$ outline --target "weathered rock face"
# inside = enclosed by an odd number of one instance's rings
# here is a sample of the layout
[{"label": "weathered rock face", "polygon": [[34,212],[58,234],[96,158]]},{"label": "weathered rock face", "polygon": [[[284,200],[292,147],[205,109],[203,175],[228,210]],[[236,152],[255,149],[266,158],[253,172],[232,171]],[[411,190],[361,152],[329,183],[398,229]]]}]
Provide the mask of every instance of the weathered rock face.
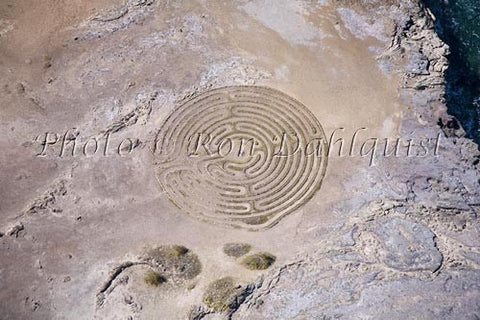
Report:
[{"label": "weathered rock face", "polygon": [[[147,0],[71,2],[67,8],[56,1],[23,1],[0,4],[1,97],[0,140],[2,169],[0,192],[0,310],[6,319],[151,319],[161,317],[168,319],[337,319],[466,319],[479,317],[480,284],[480,153],[454,118],[447,114],[443,99],[448,48],[432,30],[433,16],[416,1],[247,1],[225,2]],[[293,163],[279,161],[277,168],[304,168],[304,174],[267,177],[255,183],[275,182],[273,188],[299,191],[304,197],[285,200],[274,193],[256,203],[224,209],[221,218],[229,220],[232,212],[254,213],[246,225],[265,226],[252,233],[241,226],[229,228],[213,219],[214,207],[225,198],[236,200],[234,192],[253,193],[254,187],[236,183],[252,173],[230,159],[212,169],[218,177],[227,174],[231,187],[214,197],[207,183],[191,189],[196,173],[206,174],[212,168],[186,158],[174,163],[179,169],[199,170],[183,177],[183,189],[173,188],[169,198],[156,179],[173,167],[160,168],[155,153],[160,125],[174,119],[172,111],[195,100],[201,108],[204,94],[224,86],[235,88],[269,87],[285,93],[276,97],[290,108],[302,103],[307,111],[301,126],[294,127],[296,113],[263,113],[259,105],[271,108],[272,100],[252,91],[220,96],[217,111],[194,116],[238,133],[242,131],[234,120],[239,96],[250,120],[258,118],[250,128],[275,146],[276,122],[303,133],[307,127],[329,139],[327,164],[315,172],[301,156]],[[402,136],[401,155],[377,156],[361,151],[371,142]],[[202,219],[193,219],[173,200],[193,195],[207,210],[194,209]],[[427,154],[410,156],[407,139],[428,138]],[[292,204],[271,223],[258,212],[276,213],[277,203]],[[259,163],[273,164],[270,150],[259,148]],[[305,183],[312,172],[321,173],[322,182]],[[244,259],[263,257],[251,266]],[[178,182],[180,175],[172,174],[167,182]],[[307,193],[301,187],[313,186]]]},{"label": "weathered rock face", "polygon": [[[434,272],[440,268],[442,261],[442,256],[435,246],[434,238],[435,236],[431,231],[423,225],[399,218],[387,219],[383,218],[376,220],[372,232],[382,247],[377,253],[380,254],[382,262],[389,267],[404,272],[428,270]],[[368,251],[373,250],[366,245],[364,250]]]},{"label": "weathered rock face", "polygon": [[[389,15],[396,25],[390,48],[378,57],[383,66],[394,63],[403,75],[402,86],[399,90],[400,95],[411,108],[405,112],[400,132],[415,130],[424,133],[435,130],[437,123],[447,137],[442,149],[445,157],[439,157],[428,163],[419,163],[412,161],[385,161],[380,176],[374,175],[375,184],[370,186],[369,193],[378,194],[380,199],[357,211],[338,232],[339,240],[322,242],[317,254],[269,275],[257,283],[257,290],[236,315],[238,319],[253,318],[275,319],[280,318],[341,319],[465,319],[478,316],[479,288],[477,284],[480,275],[478,260],[478,238],[479,232],[478,211],[479,182],[477,146],[463,138],[463,130],[453,118],[447,114],[443,101],[447,46],[441,42],[432,30],[432,19],[427,11],[413,3],[404,3],[389,10],[402,13]],[[387,14],[382,8],[371,9],[367,11],[374,16],[380,12]],[[365,31],[357,31],[357,36],[372,29],[372,24]],[[469,253],[462,252],[465,245]],[[385,179],[379,178],[386,173]]]},{"label": "weathered rock face", "polygon": [[[280,272],[275,282],[267,289],[259,287],[258,292],[263,290],[263,294],[254,297],[234,315],[234,319],[260,318],[265,319],[289,319],[297,317],[304,317],[308,319],[333,319],[337,318],[354,319],[381,319],[385,318],[396,319],[433,319],[437,318],[448,319],[468,318],[471,314],[478,313],[478,285],[479,273],[471,270],[457,271],[450,271],[441,274],[430,281],[424,281],[414,277],[402,276],[392,280],[387,280],[374,273],[362,273],[356,270],[355,275],[348,271],[334,268],[323,270],[318,268],[319,261],[313,265],[309,263],[301,266],[290,267]],[[310,272],[313,267],[317,270],[314,275]],[[471,306],[465,311],[465,305]]]}]

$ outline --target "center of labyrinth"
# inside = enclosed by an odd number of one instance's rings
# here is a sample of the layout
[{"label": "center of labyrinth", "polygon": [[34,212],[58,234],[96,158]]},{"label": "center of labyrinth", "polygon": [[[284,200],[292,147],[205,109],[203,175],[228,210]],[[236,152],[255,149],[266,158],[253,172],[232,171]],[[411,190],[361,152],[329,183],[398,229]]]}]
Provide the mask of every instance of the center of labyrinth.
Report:
[{"label": "center of labyrinth", "polygon": [[173,203],[189,214],[206,221],[254,230],[269,228],[277,223],[280,219],[298,208],[311,198],[320,187],[324,176],[327,162],[327,141],[321,125],[312,113],[301,103],[277,90],[254,86],[235,86],[216,89],[198,95],[177,108],[166,118],[159,131],[155,142],[156,174],[161,185]]}]

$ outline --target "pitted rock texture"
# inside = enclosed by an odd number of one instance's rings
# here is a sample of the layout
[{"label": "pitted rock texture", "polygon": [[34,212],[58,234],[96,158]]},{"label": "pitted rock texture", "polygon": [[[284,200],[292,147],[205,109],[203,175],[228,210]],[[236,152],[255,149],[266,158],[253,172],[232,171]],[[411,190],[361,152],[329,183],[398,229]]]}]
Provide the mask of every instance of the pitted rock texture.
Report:
[{"label": "pitted rock texture", "polygon": [[[292,319],[296,318],[315,319],[392,319],[396,320],[405,319],[475,319],[480,311],[478,307],[478,284],[480,273],[476,270],[453,271],[443,274],[432,281],[426,281],[409,277],[402,277],[392,281],[377,279],[368,274],[349,277],[343,274],[334,272],[321,272],[310,278],[305,276],[306,270],[302,268],[284,272],[281,279],[275,283],[275,287],[266,295],[257,299],[256,303],[242,309],[232,319]],[[324,279],[319,282],[313,279]],[[295,283],[303,283],[302,287]]]},{"label": "pitted rock texture", "polygon": [[442,260],[442,256],[436,247],[434,240],[435,236],[431,230],[420,224],[399,218],[387,219],[377,219],[375,225],[373,232],[378,238],[383,247],[382,259],[385,264],[390,267],[402,271],[412,271],[429,270],[433,272],[437,270],[441,266]]}]

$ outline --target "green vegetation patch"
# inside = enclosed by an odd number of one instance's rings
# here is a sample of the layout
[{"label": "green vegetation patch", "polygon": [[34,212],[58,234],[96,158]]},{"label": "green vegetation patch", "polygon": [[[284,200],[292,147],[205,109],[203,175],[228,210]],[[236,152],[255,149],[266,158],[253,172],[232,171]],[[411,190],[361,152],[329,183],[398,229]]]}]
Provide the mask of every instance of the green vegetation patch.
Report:
[{"label": "green vegetation patch", "polygon": [[242,261],[242,265],[248,269],[253,270],[264,270],[268,268],[276,261],[276,257],[273,255],[269,253],[263,252],[259,252],[261,253],[257,253],[246,256]]},{"label": "green vegetation patch", "polygon": [[229,310],[235,306],[237,298],[240,292],[240,290],[231,277],[224,277],[213,282],[209,285],[204,295],[203,301],[207,306],[215,311],[225,312]]},{"label": "green vegetation patch", "polygon": [[237,258],[242,256],[248,253],[251,249],[251,245],[246,243],[226,243],[223,248],[223,252],[228,256]]},{"label": "green vegetation patch", "polygon": [[201,273],[201,263],[196,254],[184,246],[180,245],[172,245],[168,246],[159,246],[147,252],[142,261],[148,262],[153,267],[158,270],[168,278],[180,279],[181,280],[192,279]]},{"label": "green vegetation patch", "polygon": [[147,271],[144,278],[145,283],[146,283],[153,286],[158,286],[163,283],[167,281],[167,279],[156,271],[150,269],[150,270]]}]

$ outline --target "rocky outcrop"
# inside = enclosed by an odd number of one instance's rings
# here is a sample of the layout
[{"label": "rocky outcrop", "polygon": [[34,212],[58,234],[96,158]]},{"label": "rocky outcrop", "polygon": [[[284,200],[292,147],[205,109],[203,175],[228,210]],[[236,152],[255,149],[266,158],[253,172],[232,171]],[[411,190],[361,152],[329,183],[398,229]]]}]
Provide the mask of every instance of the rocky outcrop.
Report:
[{"label": "rocky outcrop", "polygon": [[[341,229],[319,245],[320,249],[309,255],[305,261],[280,268],[260,279],[251,295],[234,315],[235,319],[257,318],[270,319],[302,317],[312,319],[356,319],[361,318],[384,319],[404,319],[407,314],[416,318],[435,319],[458,319],[480,314],[475,302],[480,299],[478,281],[480,275],[478,234],[480,229],[478,200],[480,196],[479,155],[477,146],[470,140],[464,138],[464,132],[457,120],[447,113],[444,97],[445,91],[445,72],[448,67],[448,46],[443,43],[433,30],[434,16],[419,3],[413,1],[383,6],[357,6],[353,9],[381,19],[387,15],[395,25],[390,44],[377,58],[382,65],[388,65],[402,76],[398,94],[410,109],[405,113],[401,128],[402,133],[415,132],[423,134],[441,131],[442,141],[441,155],[432,162],[394,161],[386,160],[372,180],[377,181],[369,192],[385,197],[355,210]],[[464,245],[468,247],[467,253],[463,251]]]}]

